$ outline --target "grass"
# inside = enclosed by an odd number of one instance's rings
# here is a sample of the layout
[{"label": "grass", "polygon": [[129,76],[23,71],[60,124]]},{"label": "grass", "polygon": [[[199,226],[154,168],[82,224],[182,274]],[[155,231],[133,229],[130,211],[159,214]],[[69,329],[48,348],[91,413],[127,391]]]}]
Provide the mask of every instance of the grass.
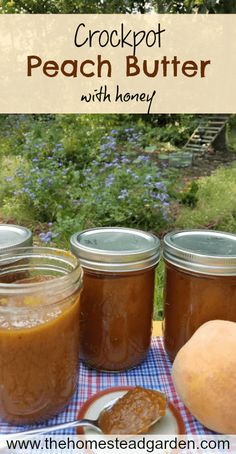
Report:
[{"label": "grass", "polygon": [[214,172],[210,177],[203,177],[198,180],[197,202],[194,208],[188,207],[182,207],[176,221],[175,226],[178,228],[209,228],[231,232],[236,232],[236,163],[231,166],[226,168],[220,168]]}]

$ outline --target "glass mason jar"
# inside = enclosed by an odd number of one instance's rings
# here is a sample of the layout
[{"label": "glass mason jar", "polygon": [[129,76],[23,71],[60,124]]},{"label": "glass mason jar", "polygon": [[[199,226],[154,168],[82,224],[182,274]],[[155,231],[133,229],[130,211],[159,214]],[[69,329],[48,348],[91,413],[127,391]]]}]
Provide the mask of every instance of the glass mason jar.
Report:
[{"label": "glass mason jar", "polygon": [[119,228],[96,228],[72,235],[71,242],[71,249],[79,258],[84,271],[84,288],[81,299],[80,324],[80,349],[81,357],[87,365],[98,370],[115,371],[125,370],[136,366],[144,360],[150,346],[152,325],[154,288],[155,278],[155,269],[160,257],[160,241],[154,235],[133,229]]},{"label": "glass mason jar", "polygon": [[[32,246],[32,232],[28,229],[24,227],[16,225],[10,224],[0,224],[0,254],[8,252],[17,247]],[[5,274],[5,282],[10,282],[10,280],[14,280],[14,276]],[[25,272],[21,277],[23,278],[27,276]]]},{"label": "glass mason jar", "polygon": [[219,319],[232,321],[236,322],[236,235],[228,233],[206,230],[177,231],[167,234],[164,239],[164,257],[166,268],[164,298],[164,311],[165,315],[164,328],[164,344],[169,357],[173,361],[178,351],[201,325],[210,320]]},{"label": "glass mason jar", "polygon": [[[13,250],[9,253],[0,255],[0,417],[8,422],[17,424],[34,423],[52,417],[67,405],[76,388],[79,357],[79,313],[80,293],[82,282],[82,270],[76,257],[66,251],[49,248],[26,247]],[[6,283],[7,276],[10,282]]]}]

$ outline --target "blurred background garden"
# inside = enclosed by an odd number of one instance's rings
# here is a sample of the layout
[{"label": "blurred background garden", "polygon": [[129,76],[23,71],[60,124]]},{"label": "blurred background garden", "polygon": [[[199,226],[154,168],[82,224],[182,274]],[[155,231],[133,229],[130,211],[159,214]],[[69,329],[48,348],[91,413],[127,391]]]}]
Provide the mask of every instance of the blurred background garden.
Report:
[{"label": "blurred background garden", "polygon": [[[209,122],[213,121],[212,116],[190,115],[8,115],[0,115],[0,223],[16,223],[27,226],[33,230],[35,243],[69,248],[69,238],[72,233],[95,226],[127,226],[154,232],[161,238],[169,230],[187,228],[208,228],[236,232],[236,115],[224,116],[220,131],[215,140],[204,140]],[[155,318],[162,318],[163,267],[161,263],[158,274],[159,283],[155,307]],[[214,116],[214,124],[220,123],[220,116]],[[198,142],[188,140],[195,134]]]},{"label": "blurred background garden", "polygon": [[[184,228],[210,228],[236,232],[236,116],[232,115],[222,119],[216,116],[214,121],[199,115],[114,115],[110,116],[100,115],[0,115],[0,222],[17,223],[28,226],[33,230],[35,243],[68,247],[71,233],[95,226],[127,226],[151,231],[162,237],[167,231]],[[114,13],[150,13],[199,14],[236,13],[236,0],[38,0],[0,0],[0,14],[17,13],[45,14]],[[163,284],[163,263],[158,268],[158,289],[155,296],[155,318],[162,318]]]}]

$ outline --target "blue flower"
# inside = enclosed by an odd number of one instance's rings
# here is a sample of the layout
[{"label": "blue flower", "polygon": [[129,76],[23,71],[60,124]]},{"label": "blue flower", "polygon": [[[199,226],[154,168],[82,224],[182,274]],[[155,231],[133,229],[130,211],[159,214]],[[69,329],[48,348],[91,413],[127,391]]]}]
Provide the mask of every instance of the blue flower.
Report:
[{"label": "blue flower", "polygon": [[22,188],[22,192],[28,194],[29,194],[30,191],[29,188],[24,188],[26,187]]},{"label": "blue flower", "polygon": [[157,182],[157,184],[156,182],[154,186],[158,189],[161,189],[166,190],[166,188],[165,184],[161,182]]},{"label": "blue flower", "polygon": [[113,164],[111,163],[105,163],[104,166],[105,168],[109,168],[113,166]]},{"label": "blue flower", "polygon": [[140,155],[138,158],[139,161],[142,162],[148,162],[150,158],[149,157],[149,156],[144,155]]},{"label": "blue flower", "polygon": [[6,183],[7,182],[9,182],[13,181],[13,177],[9,177],[11,176],[5,178]]},{"label": "blue flower", "polygon": [[159,194],[155,192],[153,192],[152,194],[151,192],[151,196],[153,199],[157,199],[160,200],[161,197],[160,194]]},{"label": "blue flower", "polygon": [[46,233],[40,233],[39,236],[40,240],[44,242],[47,242],[47,238]]},{"label": "blue flower", "polygon": [[130,161],[126,156],[122,156],[121,159],[122,164],[125,164],[130,162]]},{"label": "blue flower", "polygon": [[[103,159],[107,157],[107,153],[104,153],[104,152],[100,154],[100,157]],[[101,147],[100,148],[101,150]]]},{"label": "blue flower", "polygon": [[108,147],[114,150],[116,149],[116,142],[111,141],[107,143],[107,147]]},{"label": "blue flower", "polygon": [[122,191],[121,189],[120,195],[118,197],[119,200],[123,200],[128,197],[128,193],[127,189],[123,189]]},{"label": "blue flower", "polygon": [[47,243],[51,241],[52,237],[54,237],[53,233],[50,231],[46,232],[48,233],[40,233],[39,236],[40,240],[43,242]]},{"label": "blue flower", "polygon": [[108,188],[111,187],[115,179],[115,176],[113,175],[109,175],[105,182],[105,186]]},{"label": "blue flower", "polygon": [[35,200],[36,199],[36,195],[34,193],[30,192],[29,195],[32,200]]},{"label": "blue flower", "polygon": [[83,173],[84,176],[87,176],[87,174],[91,173],[91,169],[89,168],[85,169],[84,169],[82,173]]}]

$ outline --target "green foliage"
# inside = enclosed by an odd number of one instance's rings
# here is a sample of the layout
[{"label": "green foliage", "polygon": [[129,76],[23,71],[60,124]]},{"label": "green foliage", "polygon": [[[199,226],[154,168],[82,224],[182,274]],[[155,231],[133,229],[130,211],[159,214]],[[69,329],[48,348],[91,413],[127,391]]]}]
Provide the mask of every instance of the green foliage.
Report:
[{"label": "green foliage", "polygon": [[[59,234],[58,241],[66,242],[73,231],[96,226],[122,225],[138,227],[150,230],[154,227],[156,231],[165,227],[169,219],[170,196],[173,192],[176,177],[174,172],[164,168],[160,168],[146,155],[141,154],[143,138],[142,127],[126,127],[113,115],[105,122],[103,116],[75,116],[65,115],[56,117],[32,116],[10,116],[5,119],[5,124],[2,128],[1,145],[1,174],[0,209],[4,216],[20,223],[31,222],[36,228],[39,223],[54,223],[54,231]],[[119,124],[116,129],[111,129],[112,124]]]},{"label": "green foliage", "polygon": [[163,297],[164,288],[165,272],[165,267],[164,262],[162,259],[158,265],[156,273],[155,286],[154,307],[154,317],[152,317],[156,320],[162,320],[164,316]]},{"label": "green foliage", "polygon": [[236,115],[232,115],[230,118],[229,124],[228,127],[228,136],[229,150],[233,151],[236,150]]},{"label": "green foliage", "polygon": [[85,14],[98,13],[130,13],[133,11],[137,11],[144,13],[148,8],[147,2],[143,0],[136,1],[132,0],[88,0],[90,1],[82,0],[14,0],[2,0],[0,3],[0,11],[3,13],[31,13],[35,14],[54,13],[54,14],[61,13],[67,14],[72,13],[80,14],[87,13]]},{"label": "green foliage", "polygon": [[33,150],[28,144],[28,138],[27,136],[25,147],[29,148],[28,153],[15,157],[3,158],[2,163],[3,175],[1,175],[1,201],[2,211],[5,216],[16,219],[20,222],[27,220],[45,222],[55,218],[57,211],[61,207],[62,200],[65,201],[67,197],[64,190],[65,185],[69,182],[72,170],[72,167],[65,167],[61,153],[61,149],[52,149],[50,153],[43,143],[39,141],[34,143]]},{"label": "green foliage", "polygon": [[[165,176],[165,172],[161,173],[157,167],[146,160],[146,156],[141,156],[137,159],[129,159],[123,154],[119,155],[111,153],[110,156],[103,157],[92,162],[90,166],[84,169],[82,173],[83,179],[80,173],[74,180],[71,187],[71,191],[74,195],[74,202],[75,206],[74,215],[68,214],[63,210],[57,218],[58,231],[61,237],[64,233],[68,237],[73,231],[96,226],[111,226],[116,225],[134,227],[149,230],[155,226],[155,231],[158,231],[166,225],[169,218],[169,200],[168,187],[172,184],[168,181],[164,182]],[[77,180],[78,176],[81,179],[80,186]]]},{"label": "green foliage", "polygon": [[192,181],[190,185],[180,196],[180,202],[184,205],[186,205],[192,208],[195,208],[197,204],[198,200],[198,192],[199,186],[197,182],[196,181]]},{"label": "green foliage", "polygon": [[189,13],[187,14],[196,13],[202,14],[207,13],[236,13],[236,0],[152,0],[152,3],[155,9],[160,13]]},{"label": "green foliage", "polygon": [[62,13],[67,14],[72,13],[76,14],[109,13],[130,13],[134,12],[145,13],[149,11],[151,6],[159,13],[236,13],[236,0],[150,0],[152,1],[141,0],[82,0],[0,0],[0,13],[31,13],[36,14],[55,13],[53,14]]},{"label": "green foliage", "polygon": [[152,128],[154,127],[147,128],[144,137],[145,143],[150,143],[157,144],[161,142],[165,143],[168,142],[173,145],[180,146],[186,142],[189,135],[188,128],[189,127],[181,126],[177,123],[175,124],[168,124],[165,128],[161,127]]},{"label": "green foliage", "polygon": [[[89,227],[117,225],[134,227],[153,231],[159,234],[174,227],[185,228],[207,227],[236,232],[236,165],[218,170],[212,176],[195,181],[182,193],[184,171],[166,168],[166,163],[160,164],[144,152],[145,149],[160,152],[164,144],[168,142],[167,151],[173,147],[182,146],[198,122],[198,117],[191,115],[158,115],[154,116],[130,115],[1,115],[0,121],[0,214],[2,219],[30,226],[35,231],[35,240],[68,248],[70,234]],[[163,306],[164,266],[161,261],[157,273],[158,284],[155,295],[155,318],[162,318]],[[231,140],[235,129],[235,118],[231,117],[229,126]],[[173,219],[179,201],[181,202],[180,213],[175,224]]]},{"label": "green foliage", "polygon": [[[53,142],[57,141],[62,142],[63,148],[63,152],[65,155],[67,160],[73,160],[78,166],[82,167],[96,157],[103,137],[106,136],[114,123],[116,117],[110,116],[110,118],[104,115],[59,115],[55,117],[53,126],[48,132],[48,140]],[[44,131],[42,132],[42,133],[45,138]]]},{"label": "green foliage", "polygon": [[198,180],[198,189],[196,193],[197,201],[195,209],[189,208],[183,208],[176,222],[176,226],[180,228],[210,228],[233,232],[235,233],[236,229],[236,166],[235,164],[227,168],[220,168],[210,176],[202,178]]}]

